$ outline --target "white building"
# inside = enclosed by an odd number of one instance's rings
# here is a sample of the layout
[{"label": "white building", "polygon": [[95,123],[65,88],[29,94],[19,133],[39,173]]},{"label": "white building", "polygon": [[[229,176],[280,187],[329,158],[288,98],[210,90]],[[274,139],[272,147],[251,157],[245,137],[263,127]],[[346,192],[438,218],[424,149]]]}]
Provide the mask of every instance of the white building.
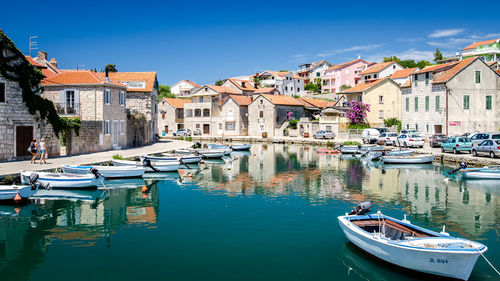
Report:
[{"label": "white building", "polygon": [[198,85],[198,84],[188,80],[181,80],[171,86],[171,93],[177,96],[182,97],[190,97],[193,93],[202,88],[202,86]]},{"label": "white building", "polygon": [[401,65],[394,61],[389,61],[391,62],[386,62],[375,64],[369,67],[361,73],[361,75],[364,81],[369,81],[387,77],[391,76],[396,71],[404,69]]},{"label": "white building", "polygon": [[279,72],[266,70],[257,76],[262,79],[260,83],[261,87],[274,87],[282,94],[290,96],[298,95],[303,97],[306,93],[304,89],[304,79],[290,72]]},{"label": "white building", "polygon": [[299,65],[300,68],[297,72],[299,77],[303,78],[304,79],[306,84],[310,82],[313,82],[315,79],[320,78],[324,75],[326,70],[334,65],[324,60],[323,60],[315,62],[302,64],[303,65]]}]

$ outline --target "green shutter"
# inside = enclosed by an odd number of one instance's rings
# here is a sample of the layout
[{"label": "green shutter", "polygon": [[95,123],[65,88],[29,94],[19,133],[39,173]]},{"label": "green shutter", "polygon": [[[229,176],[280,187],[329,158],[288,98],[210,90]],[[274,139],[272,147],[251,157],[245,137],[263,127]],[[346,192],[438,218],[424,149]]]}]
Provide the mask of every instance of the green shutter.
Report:
[{"label": "green shutter", "polygon": [[426,96],[425,99],[425,110],[428,111],[429,111],[429,102],[430,104],[429,100],[430,100],[429,96]]},{"label": "green shutter", "polygon": [[438,110],[440,109],[440,96],[436,96],[435,99],[435,109]]},{"label": "green shutter", "polygon": [[492,108],[492,96],[486,96],[486,108],[487,110],[491,110]]},{"label": "green shutter", "polygon": [[475,83],[481,83],[481,71],[475,71]]},{"label": "green shutter", "polygon": [[406,98],[406,110],[408,113],[409,109],[409,98]]},{"label": "green shutter", "polygon": [[418,111],[418,97],[415,97],[414,100],[415,103],[414,106],[415,111]]},{"label": "green shutter", "polygon": [[470,109],[470,96],[468,95],[464,95],[463,98],[463,109]]}]

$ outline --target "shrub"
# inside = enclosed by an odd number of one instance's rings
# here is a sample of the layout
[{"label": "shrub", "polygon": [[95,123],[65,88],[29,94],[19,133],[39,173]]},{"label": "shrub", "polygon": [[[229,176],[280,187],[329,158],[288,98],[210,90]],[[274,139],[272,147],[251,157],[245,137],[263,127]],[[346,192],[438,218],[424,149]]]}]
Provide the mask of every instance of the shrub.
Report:
[{"label": "shrub", "polygon": [[297,125],[298,121],[299,120],[293,119],[289,121],[289,127],[293,129],[297,129]]},{"label": "shrub", "polygon": [[183,140],[185,138],[183,136],[179,136],[179,140]]},{"label": "shrub", "polygon": [[112,159],[119,160],[124,160],[124,158],[119,154],[114,154],[112,157]]},{"label": "shrub", "polygon": [[356,141],[346,141],[342,143],[345,145],[360,145],[360,143]]},{"label": "shrub", "polygon": [[186,141],[192,141],[192,137],[191,136],[187,136],[186,139]]},{"label": "shrub", "polygon": [[361,123],[363,124],[348,124],[347,127],[349,129],[363,129],[370,128],[370,125],[366,123]]},{"label": "shrub", "polygon": [[371,111],[370,110],[370,105],[365,103],[352,100],[349,104],[350,109],[347,111],[346,116],[350,121],[351,124],[361,124],[365,123],[365,119],[367,115],[367,112]]},{"label": "shrub", "polygon": [[328,147],[326,148],[333,147],[333,143],[331,141],[327,141],[326,146]]}]

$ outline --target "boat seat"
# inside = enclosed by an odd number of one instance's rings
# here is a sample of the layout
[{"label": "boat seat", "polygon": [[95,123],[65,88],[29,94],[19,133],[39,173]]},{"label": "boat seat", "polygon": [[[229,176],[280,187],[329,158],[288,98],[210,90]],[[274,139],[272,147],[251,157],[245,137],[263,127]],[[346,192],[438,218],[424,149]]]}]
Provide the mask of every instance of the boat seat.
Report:
[{"label": "boat seat", "polygon": [[383,226],[382,232],[386,238],[393,240],[404,240],[405,238],[405,233],[401,231],[391,227]]}]

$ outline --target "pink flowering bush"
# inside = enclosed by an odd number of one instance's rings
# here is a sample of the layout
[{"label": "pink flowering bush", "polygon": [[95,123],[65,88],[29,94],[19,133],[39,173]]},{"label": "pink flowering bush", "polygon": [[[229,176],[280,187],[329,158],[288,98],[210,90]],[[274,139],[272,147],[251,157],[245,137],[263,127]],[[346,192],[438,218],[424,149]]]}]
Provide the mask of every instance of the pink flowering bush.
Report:
[{"label": "pink flowering bush", "polygon": [[370,105],[362,102],[354,101],[354,100],[349,102],[349,104],[350,110],[346,112],[346,117],[350,119],[351,123],[352,124],[356,124],[361,125],[365,123],[365,120],[367,116],[367,112],[370,112]]}]

